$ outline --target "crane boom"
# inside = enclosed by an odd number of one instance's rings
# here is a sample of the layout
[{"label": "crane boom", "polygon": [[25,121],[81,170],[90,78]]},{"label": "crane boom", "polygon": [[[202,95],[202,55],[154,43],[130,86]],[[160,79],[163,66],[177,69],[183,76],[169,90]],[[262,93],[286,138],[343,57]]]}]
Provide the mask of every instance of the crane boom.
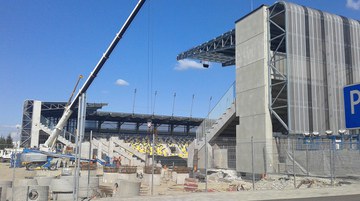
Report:
[{"label": "crane boom", "polygon": [[78,101],[81,94],[85,93],[96,77],[98,73],[106,62],[112,52],[124,34],[143,5],[146,0],[139,0],[137,4],[117,34],[93,70],[73,100],[70,105],[66,106],[63,114],[49,137],[44,144],[42,144],[40,148],[43,150],[53,149],[57,138],[62,131],[67,121],[70,117]]}]

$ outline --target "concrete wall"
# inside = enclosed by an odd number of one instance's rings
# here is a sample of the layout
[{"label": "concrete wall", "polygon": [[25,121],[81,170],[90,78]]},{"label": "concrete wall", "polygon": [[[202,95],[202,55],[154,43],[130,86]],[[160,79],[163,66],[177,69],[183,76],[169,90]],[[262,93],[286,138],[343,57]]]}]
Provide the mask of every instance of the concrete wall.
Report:
[{"label": "concrete wall", "polygon": [[188,151],[187,166],[193,168],[194,166],[194,159],[195,149],[194,151],[195,147],[196,139],[190,143],[188,147]]},{"label": "concrete wall", "polygon": [[214,158],[213,162],[214,164],[214,168],[220,168],[227,169],[228,167],[228,150],[226,149],[214,149]]},{"label": "concrete wall", "polygon": [[251,144],[250,142],[252,135],[255,141],[262,141],[262,144],[256,144],[255,149],[256,154],[255,165],[255,173],[262,174],[266,169],[271,171],[272,163],[272,159],[271,155],[266,153],[272,153],[272,125],[268,105],[268,67],[267,63],[268,59],[267,24],[267,11],[266,7],[261,7],[245,18],[240,20],[236,24],[236,114],[239,118],[240,122],[236,129],[236,156],[236,170],[239,172],[252,172]]},{"label": "concrete wall", "polygon": [[[205,146],[203,146],[198,152],[198,169],[205,169]],[[207,144],[208,148],[208,152],[207,169],[212,168],[213,152],[212,148],[210,144]]]}]

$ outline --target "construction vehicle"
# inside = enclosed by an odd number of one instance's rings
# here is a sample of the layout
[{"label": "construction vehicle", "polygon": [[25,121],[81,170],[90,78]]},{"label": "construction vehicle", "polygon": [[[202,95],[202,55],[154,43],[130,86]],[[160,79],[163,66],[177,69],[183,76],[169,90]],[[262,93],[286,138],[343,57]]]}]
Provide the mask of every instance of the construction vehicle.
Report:
[{"label": "construction vehicle", "polygon": [[16,152],[22,152],[23,149],[17,149],[17,150],[14,148],[6,148],[2,150],[0,150],[0,161],[3,162],[10,162],[13,154]]},{"label": "construction vehicle", "polygon": [[81,95],[85,93],[92,83],[103,66],[118,43],[145,2],[145,0],[139,0],[137,4],[113,40],[110,45],[97,64],[73,100],[71,101],[72,95],[69,101],[65,108],[62,116],[48,138],[45,143],[40,145],[40,150],[29,149],[25,152],[24,150],[22,157],[25,161],[24,161],[29,169],[32,169],[32,167],[43,167],[48,169],[52,169],[54,167],[54,163],[52,162],[54,158],[65,158],[69,157],[71,160],[73,156],[66,155],[62,154],[55,154],[54,149],[57,139],[62,132],[63,134],[63,129],[74,110],[79,101]]}]

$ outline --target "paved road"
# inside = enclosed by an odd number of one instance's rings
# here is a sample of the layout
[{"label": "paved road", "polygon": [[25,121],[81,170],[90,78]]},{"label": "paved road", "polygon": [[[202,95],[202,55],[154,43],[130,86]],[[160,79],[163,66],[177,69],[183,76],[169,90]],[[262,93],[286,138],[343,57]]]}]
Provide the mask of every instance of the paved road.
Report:
[{"label": "paved road", "polygon": [[335,196],[323,197],[305,198],[287,199],[282,199],[270,200],[273,201],[359,201],[360,199],[360,194],[356,194],[358,195],[353,195]]},{"label": "paved road", "polygon": [[[230,200],[239,201],[303,201],[360,201],[360,193],[359,195],[360,184],[355,184],[338,187],[333,187],[313,189],[304,189],[282,190],[275,190],[253,191],[231,192],[222,193],[218,192],[212,193],[195,193],[174,195],[156,196],[144,196],[128,198],[121,198],[121,200],[126,201],[169,201],[167,200],[176,201],[226,201]],[[120,199],[118,198],[104,198],[99,200],[114,201]]]}]

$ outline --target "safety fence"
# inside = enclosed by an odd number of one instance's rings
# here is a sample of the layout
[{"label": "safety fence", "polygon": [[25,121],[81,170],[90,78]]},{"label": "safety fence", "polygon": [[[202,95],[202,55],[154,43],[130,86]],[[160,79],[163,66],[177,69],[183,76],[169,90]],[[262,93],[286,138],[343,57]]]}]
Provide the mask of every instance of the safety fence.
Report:
[{"label": "safety fence", "polygon": [[240,139],[228,138],[208,144],[207,154],[204,149],[197,150],[192,164],[194,169],[197,169],[204,174],[197,177],[201,181],[206,182],[202,190],[213,191],[214,183],[219,184],[224,181],[235,185],[229,189],[242,190],[248,190],[252,189],[257,190],[284,189],[320,187],[339,185],[349,179],[360,178],[360,142],[357,135],[351,136],[334,136],[300,137],[274,138],[267,140],[254,140],[254,138]]}]

